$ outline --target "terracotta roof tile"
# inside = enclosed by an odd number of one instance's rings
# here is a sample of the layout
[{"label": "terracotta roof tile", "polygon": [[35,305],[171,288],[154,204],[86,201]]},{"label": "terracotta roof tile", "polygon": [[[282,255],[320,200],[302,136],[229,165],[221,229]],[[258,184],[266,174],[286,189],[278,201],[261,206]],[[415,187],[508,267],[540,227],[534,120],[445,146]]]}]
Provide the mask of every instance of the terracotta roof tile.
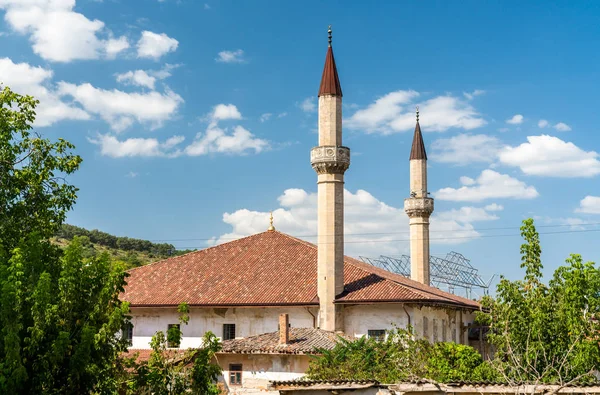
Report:
[{"label": "terracotta roof tile", "polygon": [[[317,246],[277,231],[268,231],[209,248],[129,270],[128,284],[121,296],[133,306],[175,306],[182,302],[195,306],[247,306],[318,305],[317,290]],[[344,269],[345,291],[337,298],[336,303],[411,302],[429,304],[456,305],[473,309],[479,308],[479,303],[439,290],[346,256]]]},{"label": "terracotta roof tile", "polygon": [[240,339],[227,340],[222,342],[223,346],[221,353],[268,354],[316,354],[316,348],[327,349],[332,349],[335,345],[339,336],[334,332],[311,328],[290,328],[290,339],[288,343],[284,344],[279,344],[279,332],[275,332],[267,333]]}]

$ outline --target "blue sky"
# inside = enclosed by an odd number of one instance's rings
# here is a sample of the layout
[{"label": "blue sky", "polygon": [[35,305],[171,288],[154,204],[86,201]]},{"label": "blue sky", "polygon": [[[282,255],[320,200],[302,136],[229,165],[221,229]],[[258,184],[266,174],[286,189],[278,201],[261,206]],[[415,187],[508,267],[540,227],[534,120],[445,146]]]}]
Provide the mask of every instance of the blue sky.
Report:
[{"label": "blue sky", "polygon": [[433,255],[442,255],[451,250],[462,252],[486,276],[500,272],[513,279],[520,275],[518,226],[523,218],[534,217],[541,233],[544,263],[549,273],[574,251],[588,260],[599,260],[600,184],[598,88],[600,81],[599,25],[600,5],[596,2],[378,2],[336,1],[322,2],[147,0],[0,0],[0,80],[19,92],[33,94],[41,100],[36,130],[51,139],[62,137],[74,143],[84,160],[80,171],[69,180],[80,188],[78,203],[67,219],[70,223],[119,235],[170,242],[181,248],[198,248],[267,229],[271,209],[278,229],[314,242],[316,176],[309,163],[309,149],[316,144],[316,97],[327,45],[327,25],[332,23],[335,54],[344,94],[344,144],[352,149],[352,166],[346,174],[346,252],[354,255],[407,254],[407,221],[401,206],[408,195],[408,159],[416,104],[421,107],[421,122],[429,157],[429,188],[436,200],[431,234]]}]

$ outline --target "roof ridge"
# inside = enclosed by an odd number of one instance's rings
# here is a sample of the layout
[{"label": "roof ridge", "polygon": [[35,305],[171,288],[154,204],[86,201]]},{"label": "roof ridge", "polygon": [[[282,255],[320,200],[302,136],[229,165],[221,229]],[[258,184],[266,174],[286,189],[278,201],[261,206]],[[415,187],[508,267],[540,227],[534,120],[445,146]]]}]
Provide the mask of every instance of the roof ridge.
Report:
[{"label": "roof ridge", "polygon": [[267,231],[269,230],[257,233],[235,239],[222,243],[211,246],[201,249],[189,252],[184,254],[166,258],[144,265],[133,268],[127,270],[128,272],[147,267],[159,263],[163,263],[179,258],[194,254],[205,253],[215,248],[228,244],[239,242],[246,239],[260,235],[265,233],[269,233],[273,232],[282,233],[278,231]]}]

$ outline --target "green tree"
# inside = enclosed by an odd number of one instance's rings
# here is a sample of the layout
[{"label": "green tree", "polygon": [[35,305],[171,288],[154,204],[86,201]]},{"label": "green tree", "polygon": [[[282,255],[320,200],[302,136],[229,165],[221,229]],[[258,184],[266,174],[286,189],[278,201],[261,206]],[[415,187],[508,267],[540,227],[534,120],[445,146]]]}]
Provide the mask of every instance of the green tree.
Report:
[{"label": "green tree", "polygon": [[[147,362],[142,362],[132,369],[133,379],[126,378],[127,383],[134,383],[128,387],[131,394],[144,393],[149,393],[157,395],[176,395],[184,393],[191,393],[201,395],[219,395],[219,390],[215,382],[222,371],[218,364],[212,362],[216,354],[221,348],[221,344],[216,336],[210,331],[205,334],[202,340],[202,345],[199,349],[178,350],[182,337],[182,330],[176,326],[172,326],[166,333],[159,331],[152,337],[151,344],[152,352]],[[185,303],[181,303],[178,307],[180,325],[187,325],[189,321],[189,306]]]},{"label": "green tree", "polygon": [[590,381],[594,379],[591,373],[600,366],[599,327],[600,299],[600,272],[592,262],[583,263],[581,256],[573,254],[566,260],[567,265],[557,269],[548,285],[543,284],[540,240],[532,219],[526,219],[520,229],[525,242],[521,247],[522,262],[521,267],[525,269],[524,280],[511,281],[503,277],[498,286],[495,298],[487,297],[483,302],[488,311],[480,314],[479,320],[490,325],[489,340],[496,350],[493,364],[504,379],[509,382],[557,383],[561,384]]},{"label": "green tree", "polygon": [[115,375],[118,355],[127,345],[115,335],[127,322],[128,305],[120,302],[118,296],[125,285],[125,274],[121,268],[111,266],[107,256],[85,259],[80,241],[76,240],[64,251],[51,244],[49,239],[58,229],[75,202],[77,189],[65,181],[65,177],[77,170],[81,161],[80,157],[72,153],[73,146],[62,139],[55,143],[31,133],[37,102],[32,97],[19,95],[4,87],[0,94],[0,394],[30,394],[35,393],[58,394],[112,393],[116,388]]}]

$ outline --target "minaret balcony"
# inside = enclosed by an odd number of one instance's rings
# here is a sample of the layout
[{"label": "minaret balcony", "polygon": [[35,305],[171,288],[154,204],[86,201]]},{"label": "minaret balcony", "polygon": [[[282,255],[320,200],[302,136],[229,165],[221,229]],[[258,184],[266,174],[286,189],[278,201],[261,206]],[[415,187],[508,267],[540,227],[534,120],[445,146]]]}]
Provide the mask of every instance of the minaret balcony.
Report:
[{"label": "minaret balcony", "polygon": [[429,217],[434,210],[434,199],[427,197],[412,197],[404,200],[404,208],[406,213],[410,218],[415,217]]},{"label": "minaret balcony", "polygon": [[340,146],[318,146],[311,149],[311,164],[313,168],[319,174],[342,174],[349,168],[350,162],[350,150],[348,147]]}]

